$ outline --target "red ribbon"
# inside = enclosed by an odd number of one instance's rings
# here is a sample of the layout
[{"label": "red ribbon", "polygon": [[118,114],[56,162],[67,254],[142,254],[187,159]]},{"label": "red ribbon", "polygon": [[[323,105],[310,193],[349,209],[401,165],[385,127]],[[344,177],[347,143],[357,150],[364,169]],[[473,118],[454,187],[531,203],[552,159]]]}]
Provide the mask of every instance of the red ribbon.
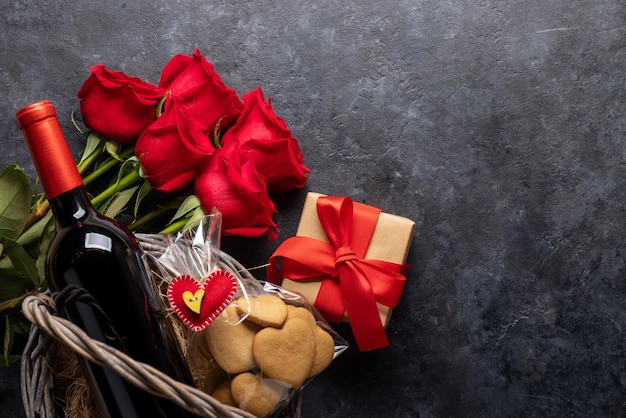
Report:
[{"label": "red ribbon", "polygon": [[340,322],[347,311],[358,348],[362,351],[368,351],[388,346],[389,342],[380,318],[376,302],[391,308],[395,307],[403,290],[409,264],[400,264],[379,260],[364,259],[368,247],[381,210],[363,204],[355,203],[348,197],[321,196],[317,200],[317,211],[319,219],[330,243],[307,237],[295,236],[284,241],[271,256],[267,273],[269,282],[278,283],[278,258],[280,258],[281,276],[293,280],[321,279],[321,287],[314,305],[327,321]]}]

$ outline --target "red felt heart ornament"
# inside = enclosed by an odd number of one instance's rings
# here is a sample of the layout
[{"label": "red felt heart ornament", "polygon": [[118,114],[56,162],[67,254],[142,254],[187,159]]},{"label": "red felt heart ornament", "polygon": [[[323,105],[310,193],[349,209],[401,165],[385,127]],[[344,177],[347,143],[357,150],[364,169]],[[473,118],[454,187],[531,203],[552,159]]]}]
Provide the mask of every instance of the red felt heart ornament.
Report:
[{"label": "red felt heart ornament", "polygon": [[201,331],[209,325],[228,305],[232,301],[237,289],[237,280],[233,274],[223,270],[218,270],[210,274],[201,284],[196,278],[189,275],[176,276],[170,283],[167,290],[168,301],[177,315],[188,327],[197,332]]}]

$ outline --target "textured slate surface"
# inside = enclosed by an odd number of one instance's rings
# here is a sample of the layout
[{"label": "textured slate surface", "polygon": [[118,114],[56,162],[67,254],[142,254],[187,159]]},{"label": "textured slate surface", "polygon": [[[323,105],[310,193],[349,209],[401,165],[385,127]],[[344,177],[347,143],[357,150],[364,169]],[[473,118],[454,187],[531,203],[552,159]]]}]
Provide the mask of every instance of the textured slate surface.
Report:
[{"label": "textured slate surface", "polygon": [[[76,93],[92,65],[100,62],[156,84],[162,66],[176,53],[190,54],[197,46],[215,66],[225,82],[242,94],[260,84],[299,141],[312,174],[305,190],[279,197],[279,241],[227,240],[224,245],[249,266],[262,264],[281,241],[294,233],[306,190],[347,196],[415,220],[417,224],[409,261],[412,265],[406,288],[388,329],[392,347],[364,354],[353,347],[305,389],[303,417],[392,417],[623,416],[626,396],[626,288],[624,277],[625,127],[626,2],[589,0],[446,2],[433,0],[347,1],[112,1],[48,2],[24,1],[0,2],[0,164],[19,163],[32,177],[35,173],[13,115],[19,107],[44,97],[55,102],[70,133],[69,113],[78,108]],[[21,417],[16,368],[0,370],[0,408],[2,417]],[[80,138],[69,136],[75,150],[80,149]],[[348,328],[336,328],[350,339]]]}]

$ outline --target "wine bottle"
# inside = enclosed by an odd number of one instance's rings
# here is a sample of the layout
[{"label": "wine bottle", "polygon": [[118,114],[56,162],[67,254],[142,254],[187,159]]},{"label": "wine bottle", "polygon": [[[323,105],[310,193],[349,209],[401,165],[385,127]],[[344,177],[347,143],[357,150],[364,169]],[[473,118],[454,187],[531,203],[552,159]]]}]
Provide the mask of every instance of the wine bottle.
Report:
[{"label": "wine bottle", "polygon": [[[149,282],[149,274],[138,243],[126,227],[98,213],[90,202],[87,192],[57,118],[55,109],[50,101],[42,101],[26,106],[17,112],[17,120],[26,140],[55,221],[56,231],[48,251],[46,262],[46,277],[52,291],[60,291],[71,286],[85,290],[93,298],[91,302],[79,299],[62,306],[62,314],[85,331],[91,338],[108,344],[127,353],[135,360],[150,364],[179,381],[192,385],[192,378],[181,354],[172,329],[166,325],[156,292]],[[122,418],[133,417],[189,417],[193,415],[169,400],[151,395],[124,380],[110,368],[99,366],[78,356],[95,404],[102,417]]]}]

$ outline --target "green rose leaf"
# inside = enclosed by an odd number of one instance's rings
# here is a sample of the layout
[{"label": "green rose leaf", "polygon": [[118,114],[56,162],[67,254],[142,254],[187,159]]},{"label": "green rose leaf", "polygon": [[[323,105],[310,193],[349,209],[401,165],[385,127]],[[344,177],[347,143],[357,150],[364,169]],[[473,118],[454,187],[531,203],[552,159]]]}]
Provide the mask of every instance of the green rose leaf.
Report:
[{"label": "green rose leaf", "polygon": [[22,298],[26,293],[28,288],[32,288],[32,286],[27,278],[25,278],[16,268],[0,268],[0,307],[12,301],[12,300]]},{"label": "green rose leaf", "polygon": [[50,224],[54,225],[52,218],[52,212],[48,211],[45,216],[32,225],[17,238],[16,241],[19,244],[24,247],[34,247],[35,250],[38,251],[38,247],[45,232],[50,228]]},{"label": "green rose leaf", "polygon": [[166,228],[159,232],[162,233],[174,233],[182,230],[184,231],[189,229],[194,226],[196,226],[200,219],[207,215],[200,204],[200,200],[194,195],[190,195],[182,203]]},{"label": "green rose leaf", "polygon": [[34,259],[25,251],[23,247],[13,240],[7,240],[5,244],[6,244],[7,253],[15,269],[29,281],[28,286],[29,289],[35,288],[41,281],[35,259]]},{"label": "green rose leaf", "polygon": [[10,364],[9,361],[9,353],[12,342],[13,332],[10,326],[9,318],[7,316],[5,319],[5,332],[3,344],[2,361],[2,366],[6,367]]},{"label": "green rose leaf", "polygon": [[20,355],[11,354],[11,350],[13,347],[14,336],[16,332],[15,328],[12,322],[10,322],[8,315],[5,319],[5,333],[4,338],[3,349],[0,366],[6,367],[16,361],[20,359]]},{"label": "green rose leaf", "polygon": [[114,158],[121,162],[125,161],[124,160],[119,154],[120,150],[124,148],[118,142],[111,140],[107,140],[104,147],[105,149],[108,153],[110,155]]},{"label": "green rose leaf", "polygon": [[10,365],[20,360],[21,359],[21,355],[17,354],[19,355],[11,355],[3,356],[2,358],[2,362],[5,366],[5,367]]},{"label": "green rose leaf", "polygon": [[20,273],[20,272],[13,268],[0,268],[0,305],[24,294],[24,279]]},{"label": "green rose leaf", "polygon": [[128,207],[129,203],[132,199],[135,193],[140,186],[134,186],[129,189],[125,189],[116,194],[107,205],[104,211],[104,215],[110,218],[114,218]]},{"label": "green rose leaf", "polygon": [[0,238],[15,239],[20,235],[26,223],[30,213],[31,205],[32,191],[26,175],[20,167],[12,163],[4,169],[0,175],[0,189],[2,192],[0,195]]},{"label": "green rose leaf", "polygon": [[188,216],[186,225],[183,228],[183,232],[191,229],[197,227],[201,220],[207,216],[207,214],[202,207],[198,207],[192,211]]},{"label": "green rose leaf", "polygon": [[[139,208],[141,203],[145,197],[149,195],[152,190],[151,183],[147,180],[145,180],[142,184],[139,190],[136,198],[134,207],[133,212],[134,216],[137,217],[139,212]],[[140,175],[142,175],[141,170],[140,168]]]},{"label": "green rose leaf", "polygon": [[103,145],[104,140],[94,133],[90,133],[87,138],[85,145],[85,147],[81,153],[80,158],[77,164],[78,168],[79,167],[87,163],[90,159],[95,158],[101,153]]},{"label": "green rose leaf", "polygon": [[39,285],[45,288],[45,265],[50,245],[54,237],[55,225],[53,221],[47,223],[46,227],[42,235],[42,240],[39,246],[39,252],[37,256],[36,264],[38,272],[38,274],[41,279]]},{"label": "green rose leaf", "polygon": [[180,206],[175,214],[171,220],[174,221],[183,217],[200,207],[200,201],[198,197],[194,195],[189,195],[183,202]]}]

